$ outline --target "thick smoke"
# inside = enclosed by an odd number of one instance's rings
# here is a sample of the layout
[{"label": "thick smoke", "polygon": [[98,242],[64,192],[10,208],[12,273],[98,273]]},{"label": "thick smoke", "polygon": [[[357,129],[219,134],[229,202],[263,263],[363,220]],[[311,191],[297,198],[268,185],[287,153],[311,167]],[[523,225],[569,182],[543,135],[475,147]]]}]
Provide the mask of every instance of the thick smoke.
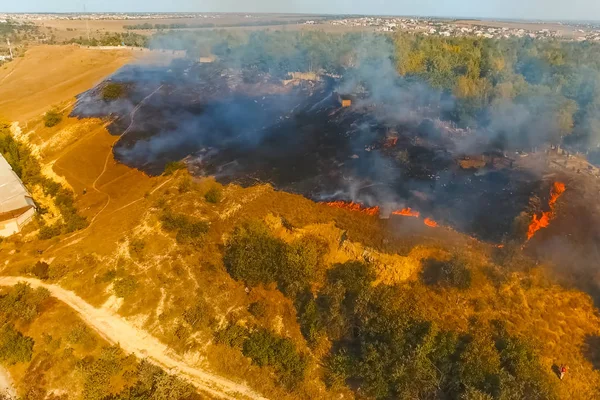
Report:
[{"label": "thick smoke", "polygon": [[[284,41],[273,44],[273,34],[260,33],[252,36],[247,45],[232,49],[220,42],[209,50],[219,56],[217,62],[202,64],[189,60],[176,60],[168,67],[137,65],[125,67],[109,79],[125,86],[126,97],[109,103],[101,99],[102,85],[81,97],[74,113],[81,116],[116,116],[110,130],[116,134],[126,132],[114,150],[118,160],[153,173],[161,173],[166,162],[188,158],[198,173],[214,175],[224,182],[248,183],[269,182],[281,189],[300,193],[318,200],[346,200],[381,206],[388,210],[410,206],[451,226],[494,240],[499,240],[511,230],[512,219],[526,208],[530,196],[537,186],[537,178],[523,171],[483,169],[476,172],[456,169],[456,160],[464,155],[495,154],[499,157],[508,150],[530,149],[559,141],[562,133],[556,110],[563,106],[552,93],[538,93],[521,102],[502,98],[476,116],[472,129],[458,126],[452,119],[463,105],[463,101],[420,80],[399,76],[394,45],[388,37],[377,35],[353,36],[350,48],[339,45],[329,54],[329,48],[315,46],[316,40],[305,43],[296,37],[293,45]],[[292,77],[287,73],[296,72],[317,72],[321,80],[301,79],[284,86],[281,81]],[[168,44],[168,37],[161,37],[160,46],[178,49],[190,45],[187,39]],[[341,108],[337,95],[352,99],[352,107]],[[317,69],[315,60],[322,60]]]}]

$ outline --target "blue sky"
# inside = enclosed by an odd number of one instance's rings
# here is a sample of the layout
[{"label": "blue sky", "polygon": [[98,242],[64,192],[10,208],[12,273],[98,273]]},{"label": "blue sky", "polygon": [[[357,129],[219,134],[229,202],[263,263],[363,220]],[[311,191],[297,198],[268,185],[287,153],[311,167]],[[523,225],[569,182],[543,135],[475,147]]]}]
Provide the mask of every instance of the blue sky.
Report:
[{"label": "blue sky", "polygon": [[[454,16],[496,18],[600,20],[600,0],[85,0],[88,11],[95,12],[111,11],[120,12],[278,12],[303,13],[340,13],[402,15]],[[83,10],[83,0],[0,0],[0,12],[75,12]]]}]

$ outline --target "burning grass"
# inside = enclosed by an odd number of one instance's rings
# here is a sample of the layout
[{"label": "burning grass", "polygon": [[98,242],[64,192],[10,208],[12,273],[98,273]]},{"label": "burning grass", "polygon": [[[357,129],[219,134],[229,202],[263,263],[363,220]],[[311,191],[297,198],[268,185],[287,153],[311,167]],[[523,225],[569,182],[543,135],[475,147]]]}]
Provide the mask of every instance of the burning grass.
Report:
[{"label": "burning grass", "polygon": [[393,210],[392,215],[396,215],[414,217],[419,218],[420,216],[420,212],[412,210],[411,208],[402,208],[404,209],[394,211]]},{"label": "burning grass", "polygon": [[371,207],[364,207],[362,204],[353,202],[336,201],[330,202],[324,203],[331,207],[345,209],[345,210],[356,211],[364,213],[371,216],[375,216],[379,214],[379,206]]},{"label": "burning grass", "polygon": [[543,228],[547,228],[554,217],[554,212],[556,203],[562,194],[565,192],[566,188],[565,184],[561,182],[554,182],[554,183],[551,189],[549,202],[548,203],[550,210],[543,212],[539,218],[536,214],[533,215],[532,220],[529,226],[527,236],[528,241],[534,236],[537,231]]}]

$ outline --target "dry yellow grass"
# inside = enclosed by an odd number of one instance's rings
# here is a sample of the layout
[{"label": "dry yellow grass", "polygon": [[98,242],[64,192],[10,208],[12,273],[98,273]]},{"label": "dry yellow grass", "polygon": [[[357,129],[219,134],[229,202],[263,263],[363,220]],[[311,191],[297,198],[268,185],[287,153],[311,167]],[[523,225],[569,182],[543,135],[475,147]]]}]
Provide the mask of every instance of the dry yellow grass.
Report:
[{"label": "dry yellow grass", "polygon": [[[329,244],[328,264],[355,259],[369,259],[376,265],[380,284],[402,284],[423,315],[447,329],[467,331],[475,318],[483,326],[494,319],[504,321],[510,333],[533,341],[539,348],[543,364],[549,371],[553,364],[568,363],[571,372],[559,387],[561,398],[584,399],[595,398],[600,376],[582,352],[586,337],[600,334],[600,319],[589,295],[562,287],[546,277],[541,269],[509,273],[494,264],[490,256],[492,247],[446,228],[429,228],[413,218],[395,217],[388,220],[317,204],[300,196],[277,191],[266,185],[244,188],[232,185],[223,188],[223,200],[218,204],[206,203],[202,196],[214,183],[211,179],[197,180],[189,191],[180,191],[181,183],[188,178],[183,171],[172,177],[151,177],[114,161],[110,149],[116,138],[110,135],[101,121],[67,119],[53,129],[42,127],[39,118],[30,123],[29,141],[38,148],[43,163],[65,178],[77,195],[78,209],[95,222],[89,229],[47,242],[8,240],[0,246],[2,274],[20,274],[22,268],[43,258],[53,264],[64,263],[68,271],[59,284],[74,291],[94,305],[104,304],[113,295],[111,283],[98,279],[109,270],[117,270],[120,275],[134,275],[140,284],[134,296],[126,300],[119,311],[190,357],[207,357],[215,369],[229,376],[245,376],[262,391],[284,398],[273,377],[252,366],[238,352],[210,344],[210,332],[207,328],[176,343],[173,334],[174,327],[181,319],[181,312],[202,297],[209,302],[220,325],[231,319],[251,321],[247,306],[258,299],[270,305],[271,314],[262,322],[306,348],[297,324],[293,304],[273,287],[258,288],[246,295],[243,283],[232,281],[221,262],[222,246],[235,226],[248,219],[265,219],[277,234],[287,240],[307,234],[319,236]],[[17,97],[1,100],[16,119],[26,120],[38,116],[50,104],[70,100],[69,91],[86,90],[111,69],[127,60],[127,55],[112,54],[111,68],[92,63],[86,74],[81,70],[78,81],[67,85],[63,96],[60,82],[43,89],[42,93],[58,93],[36,100],[33,88],[45,79],[41,66],[29,79],[16,69],[13,75],[20,80],[9,85],[0,84],[0,95],[7,93]],[[473,287],[465,292],[452,289],[436,290],[425,286],[417,279],[421,260],[428,258],[446,259],[453,254],[461,255],[473,272]],[[172,209],[211,222],[203,247],[177,246],[173,235],[161,230],[158,218],[160,211],[159,202]],[[90,57],[83,49],[59,47],[50,51],[55,58],[46,66],[53,80],[66,75],[68,65],[59,60],[61,53],[72,61],[79,56]],[[146,243],[145,254],[136,258],[127,249],[133,238]],[[42,58],[38,48],[10,68]],[[43,324],[57,323],[68,310],[57,309]],[[18,81],[23,82],[24,100],[18,99]],[[282,218],[294,227],[292,231],[282,228]],[[496,271],[500,278],[497,282],[490,278],[490,271]],[[44,331],[45,327],[32,325],[31,332]],[[17,368],[11,371],[18,378],[25,373]],[[306,396],[318,397],[318,392]],[[58,387],[64,384],[57,378]]]},{"label": "dry yellow grass", "polygon": [[39,46],[29,49],[23,57],[0,67],[0,109],[3,116],[11,120],[25,121],[38,116],[54,105],[71,99],[93,86],[105,77],[132,60],[135,54],[129,50],[120,50],[106,51],[82,48],[74,45],[72,46]]}]

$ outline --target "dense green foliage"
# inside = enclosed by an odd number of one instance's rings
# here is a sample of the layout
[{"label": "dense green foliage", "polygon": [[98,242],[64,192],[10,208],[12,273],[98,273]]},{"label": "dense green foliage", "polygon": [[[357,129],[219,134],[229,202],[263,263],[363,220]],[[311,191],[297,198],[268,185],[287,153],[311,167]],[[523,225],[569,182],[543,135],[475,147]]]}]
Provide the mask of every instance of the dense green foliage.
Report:
[{"label": "dense green foliage", "polygon": [[170,175],[179,170],[182,170],[187,168],[186,164],[184,162],[178,161],[170,161],[172,162],[168,162],[165,166],[164,172],[162,172],[166,175]]},{"label": "dense green foliage", "polygon": [[[85,218],[79,215],[74,205],[74,200],[73,193],[56,182],[44,176],[41,172],[41,167],[37,159],[31,152],[27,145],[14,139],[10,132],[10,127],[7,123],[0,121],[0,152],[11,166],[14,171],[28,188],[30,189],[37,185],[41,186],[45,195],[52,197],[56,205],[60,212],[62,219],[52,226],[43,226],[40,230],[39,235],[40,239],[48,239],[59,234],[72,232],[86,227],[88,223]],[[44,209],[38,206],[38,212],[45,213]]]},{"label": "dense green foliage", "polygon": [[49,110],[44,116],[44,123],[46,127],[53,127],[59,124],[62,120],[62,114],[60,111],[56,110]]},{"label": "dense green foliage", "polygon": [[32,338],[25,336],[20,332],[16,330],[11,324],[5,324],[0,330],[0,360],[11,365],[21,362],[27,362],[31,360],[33,349],[34,341]]},{"label": "dense green foliage", "polygon": [[30,322],[40,314],[42,308],[42,304],[49,296],[49,292],[43,288],[32,289],[28,284],[20,283],[11,288],[0,296],[0,315],[2,318],[1,322],[14,322],[19,321],[27,323]]},{"label": "dense green foliage", "polygon": [[252,359],[254,363],[260,366],[272,366],[279,374],[281,381],[287,386],[292,386],[303,379],[306,367],[306,361],[297,351],[293,342],[289,339],[279,337],[264,329],[260,329],[249,334],[243,345],[242,351],[244,355]]},{"label": "dense green foliage", "polygon": [[200,244],[204,235],[208,232],[209,224],[205,221],[200,220],[181,214],[174,213],[166,209],[161,216],[160,221],[161,219],[162,228],[171,232],[176,232],[176,239],[179,243],[186,244]]},{"label": "dense green foliage", "polygon": [[211,187],[205,194],[204,197],[207,202],[215,204],[219,203],[222,199],[222,192],[219,188],[215,187]]},{"label": "dense green foliage", "polygon": [[20,283],[3,292],[0,296],[0,360],[10,365],[18,363],[30,361],[33,353],[34,339],[23,335],[20,331],[15,328],[15,324],[22,323],[30,323],[42,312],[43,302],[49,297],[49,293],[46,289],[40,288],[34,290],[27,284]]},{"label": "dense green foliage", "polygon": [[224,262],[229,272],[235,279],[242,280],[253,286],[260,284],[277,283],[282,292],[295,299],[301,294],[309,290],[310,279],[317,281],[323,276],[321,257],[324,250],[323,244],[316,239],[308,237],[289,245],[279,239],[272,237],[267,227],[259,222],[252,221],[236,228],[225,249]]},{"label": "dense green foliage", "polygon": [[275,334],[268,330],[261,328],[250,330],[238,325],[231,324],[215,333],[216,342],[240,349],[245,356],[250,358],[255,365],[273,367],[278,374],[281,382],[288,388],[292,388],[304,379],[307,366],[307,361],[305,357],[299,353],[293,341]]},{"label": "dense green foliage", "polygon": [[113,101],[118,99],[122,97],[124,93],[124,89],[122,85],[118,83],[111,82],[106,84],[102,89],[102,93],[101,95],[103,100],[108,101]]},{"label": "dense green foliage", "polygon": [[[374,284],[376,277],[371,265],[355,261],[339,264],[322,273],[322,254],[313,239],[288,244],[272,236],[266,226],[255,222],[238,227],[228,242],[224,256],[225,265],[232,276],[252,286],[276,281],[280,290],[293,300],[302,332],[310,345],[315,347],[324,337],[334,344],[324,361],[327,384],[333,387],[349,383],[364,396],[380,399],[397,398],[444,399],[448,398],[531,399],[556,399],[555,386],[550,376],[542,367],[532,345],[508,334],[499,321],[486,327],[474,322],[469,332],[443,331],[415,308],[408,290],[398,287]],[[275,366],[284,379],[288,379],[286,374],[295,373],[296,368],[277,366],[278,359],[287,360],[293,365],[301,365],[292,351],[266,331],[259,329],[248,335],[235,324],[217,333],[217,341],[239,348],[257,364]],[[471,272],[457,257],[444,262],[424,260],[426,283],[467,290],[471,283]],[[252,305],[253,315],[257,307]]]},{"label": "dense green foliage", "polygon": [[126,298],[132,295],[136,291],[138,284],[136,278],[130,275],[115,280],[113,286],[116,296],[122,298]]}]

